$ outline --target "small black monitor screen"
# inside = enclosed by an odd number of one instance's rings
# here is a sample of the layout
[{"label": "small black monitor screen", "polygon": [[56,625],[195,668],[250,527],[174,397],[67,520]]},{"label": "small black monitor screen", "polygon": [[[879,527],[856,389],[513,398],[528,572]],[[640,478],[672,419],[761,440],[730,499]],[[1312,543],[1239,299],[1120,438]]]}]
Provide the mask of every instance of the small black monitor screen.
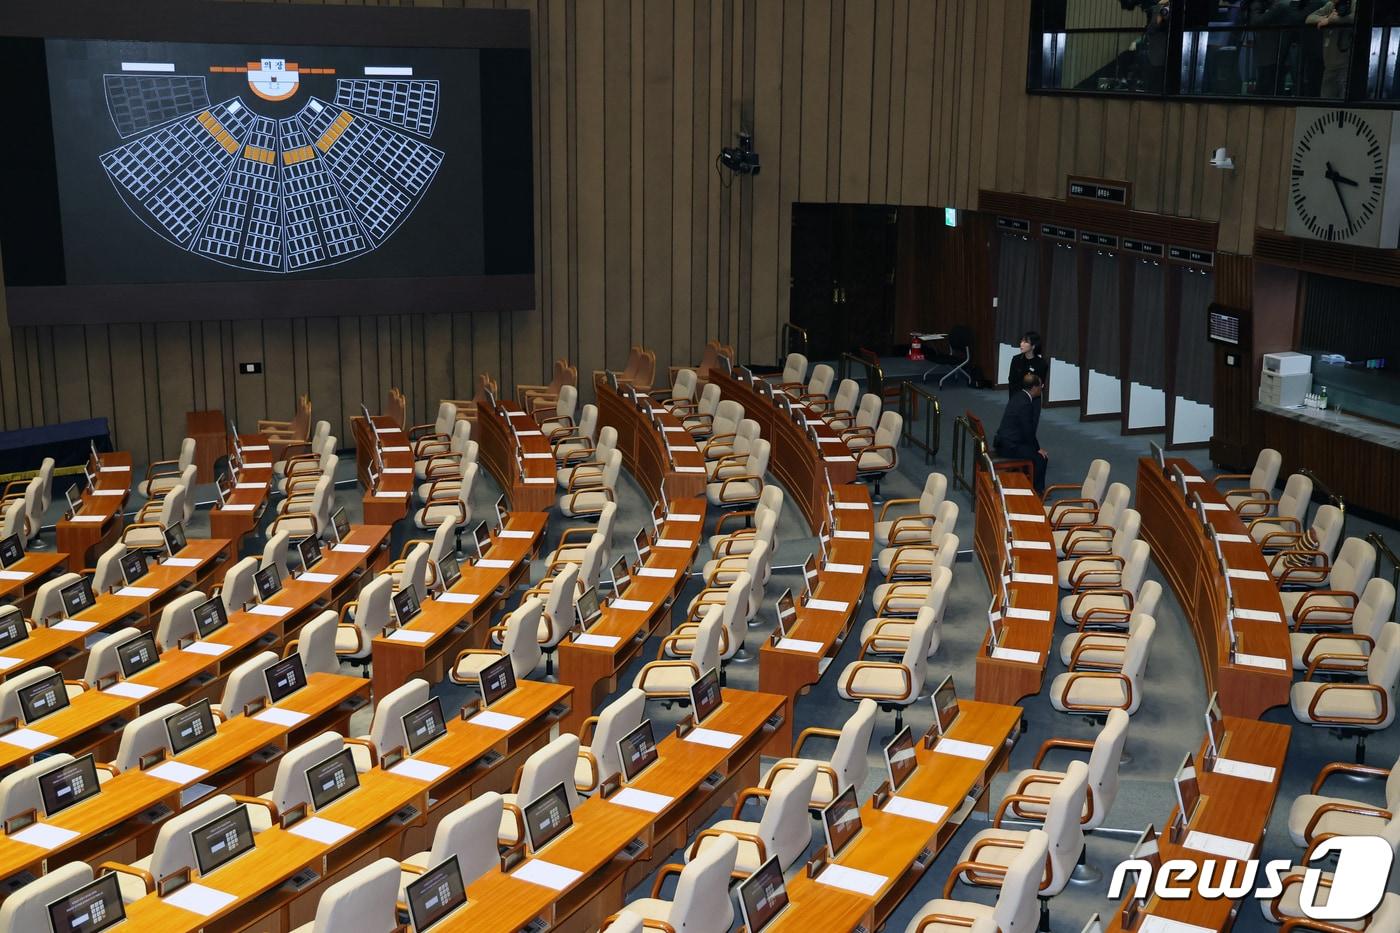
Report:
[{"label": "small black monitor screen", "polygon": [[1192,754],[1187,753],[1182,764],[1174,778],[1174,787],[1176,792],[1180,818],[1183,825],[1189,825],[1195,813],[1200,797],[1199,783]]},{"label": "small black monitor screen", "polygon": [[129,585],[134,584],[148,572],[148,566],[145,556],[140,552],[125,554],[121,559],[120,565],[124,580]]},{"label": "small black monitor screen", "polygon": [[206,876],[227,862],[253,849],[255,844],[247,807],[239,803],[233,810],[191,831],[191,837],[198,869],[201,876]]},{"label": "small black monitor screen", "polygon": [[706,720],[722,703],[722,697],[717,670],[712,668],[691,684],[690,691],[696,725]]},{"label": "small black monitor screen", "polygon": [[405,733],[410,754],[417,752],[445,734],[447,730],[442,713],[440,699],[434,696],[425,703],[402,717],[402,725]]},{"label": "small black monitor screen", "polygon": [[449,589],[457,583],[461,576],[460,563],[456,556],[448,554],[441,557],[437,563],[438,578],[444,591]]},{"label": "small black monitor screen", "polygon": [[421,610],[415,586],[409,583],[394,594],[391,600],[397,622],[401,625],[406,625],[419,615]]},{"label": "small black monitor screen", "polygon": [[172,753],[178,755],[189,748],[214,735],[216,730],[209,701],[205,699],[165,718],[166,729]]},{"label": "small black monitor screen", "polygon": [[62,588],[60,594],[64,610],[68,618],[72,618],[95,604],[90,577],[85,577]]},{"label": "small black monitor screen", "polygon": [[597,587],[590,587],[578,597],[576,604],[576,610],[579,622],[585,629],[601,616]]},{"label": "small black monitor screen", "polygon": [[528,841],[532,852],[538,852],[552,840],[571,826],[572,822],[569,799],[563,783],[556,785],[525,807],[524,814]]},{"label": "small black monitor screen", "polygon": [[269,666],[264,672],[269,698],[275,704],[294,692],[306,686],[307,680],[300,654],[293,654],[288,657]]},{"label": "small black monitor screen", "polygon": [[176,555],[186,547],[187,541],[183,523],[177,522],[165,528],[164,537],[168,553],[172,556]]},{"label": "small black monitor screen", "polygon": [[118,657],[123,677],[128,679],[157,663],[159,659],[159,653],[153,635],[147,632],[129,640],[118,647]]},{"label": "small black monitor screen", "polygon": [[457,857],[453,855],[438,865],[424,872],[405,888],[413,929],[418,933],[430,928],[440,920],[466,902],[466,895]]},{"label": "small black monitor screen", "polygon": [[93,754],[63,764],[39,776],[38,783],[46,816],[50,817],[98,793],[99,785]]},{"label": "small black monitor screen", "polygon": [[201,638],[206,638],[226,625],[228,621],[225,607],[221,596],[216,596],[193,608],[193,616],[197,632]]},{"label": "small black monitor screen", "polygon": [[19,537],[16,533],[0,541],[0,567],[8,568],[24,557],[24,551]]},{"label": "small black monitor screen", "polygon": [[319,810],[329,805],[342,796],[356,789],[359,784],[351,750],[344,748],[336,754],[314,765],[305,771],[314,809]]},{"label": "small black monitor screen", "polygon": [[780,596],[777,601],[776,608],[777,621],[779,629],[783,636],[787,635],[789,625],[795,621],[796,615],[796,608],[791,588],[787,588]]},{"label": "small black monitor screen", "polygon": [[610,571],[615,596],[620,594],[630,581],[630,576],[627,557],[624,555],[616,560]]},{"label": "small black monitor screen", "polygon": [[510,657],[504,656],[483,669],[480,676],[480,686],[483,702],[487,707],[492,705],[515,689],[516,681]]},{"label": "small black monitor screen", "polygon": [[946,734],[956,719],[959,713],[959,704],[953,679],[950,674],[939,686],[935,691],[932,700],[936,717],[936,725],[940,736]]},{"label": "small black monitor screen", "polygon": [[779,857],[774,855],[746,880],[739,885],[739,898],[743,921],[750,933],[761,933],[789,904]]},{"label": "small black monitor screen", "polygon": [[18,690],[18,697],[25,723],[33,723],[69,705],[69,699],[61,674],[55,673]]},{"label": "small black monitor screen", "polygon": [[260,601],[265,601],[276,595],[281,590],[281,578],[277,565],[273,564],[261,569],[254,574],[254,580]]},{"label": "small black monitor screen", "polygon": [[108,873],[74,892],[46,905],[53,933],[97,933],[125,920],[126,916],[116,873]]},{"label": "small black monitor screen", "polygon": [[322,554],[319,540],[311,535],[298,541],[297,546],[298,555],[304,570],[310,571],[321,560]]},{"label": "small black monitor screen", "polygon": [[0,615],[0,650],[24,640],[28,637],[28,629],[24,621],[23,615],[18,611],[12,611]]},{"label": "small black monitor screen", "polygon": [[650,543],[647,531],[643,528],[637,532],[634,541],[634,545],[640,562],[644,563],[650,551]]},{"label": "small black monitor screen", "polygon": [[625,780],[630,782],[659,758],[650,719],[644,721],[617,742]]},{"label": "small black monitor screen", "polygon": [[333,526],[337,540],[342,543],[350,532],[350,525],[344,508],[335,510],[332,517]]},{"label": "small black monitor screen", "polygon": [[887,768],[889,772],[891,791],[898,791],[918,766],[910,727],[906,726],[886,746],[884,750]]},{"label": "small black monitor screen", "polygon": [[816,554],[810,554],[803,565],[803,591],[805,596],[808,600],[813,596],[818,577],[819,567]]},{"label": "small black monitor screen", "polygon": [[505,496],[503,495],[496,500],[495,507],[495,511],[498,521],[498,526],[503,529],[506,525],[509,518],[509,511],[506,505]]},{"label": "small black monitor screen", "polygon": [[849,843],[862,830],[862,823],[854,785],[850,785],[822,810],[822,819],[830,857],[834,859],[841,854]]},{"label": "small black monitor screen", "polygon": [[484,559],[492,544],[491,531],[485,520],[476,526],[473,535],[473,542],[477,555],[478,559]]}]

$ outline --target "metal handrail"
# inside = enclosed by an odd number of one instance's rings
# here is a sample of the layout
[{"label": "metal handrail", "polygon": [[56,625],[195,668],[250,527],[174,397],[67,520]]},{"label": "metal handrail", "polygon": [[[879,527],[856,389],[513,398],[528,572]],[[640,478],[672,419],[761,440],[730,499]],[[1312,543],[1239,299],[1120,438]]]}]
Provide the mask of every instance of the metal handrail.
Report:
[{"label": "metal handrail", "polygon": [[[922,386],[906,380],[901,382],[899,411],[903,420],[902,445],[907,447],[911,444],[920,448],[925,452],[925,464],[930,464],[935,460],[940,448],[941,438],[941,404],[938,396]],[[918,397],[922,397],[928,406],[929,416],[924,422],[923,440],[919,440],[914,435],[911,413],[918,411]]]},{"label": "metal handrail", "polygon": [[[782,344],[785,350],[784,355],[794,352],[799,352],[806,355],[809,345],[809,335],[806,329],[786,321],[782,326],[781,336]],[[794,349],[792,341],[794,334],[800,338],[800,346]]]},{"label": "metal handrail", "polygon": [[970,494],[973,492],[972,481],[968,472],[980,450],[973,451],[972,456],[968,455],[967,442],[970,437],[979,448],[984,443],[977,435],[966,415],[959,415],[955,418],[953,432],[952,467],[954,487],[963,489]]},{"label": "metal handrail", "polygon": [[1340,495],[1333,492],[1317,475],[1312,469],[1304,467],[1297,470],[1297,473],[1309,479],[1313,485],[1314,495],[1320,494],[1341,512],[1343,516],[1340,538],[1345,540],[1346,522],[1347,517],[1344,498]]},{"label": "metal handrail", "polygon": [[[1393,585],[1396,589],[1400,589],[1400,559],[1384,540],[1379,532],[1369,532],[1366,537],[1367,542],[1371,544],[1381,556],[1391,564],[1392,570],[1391,576]],[[1400,621],[1400,604],[1393,606],[1392,621]]]},{"label": "metal handrail", "polygon": [[844,351],[838,360],[839,366],[838,379],[843,380],[850,377],[851,368],[850,364],[854,363],[862,368],[867,385],[867,391],[875,391],[876,387],[872,384],[874,378],[871,365],[867,360]]}]

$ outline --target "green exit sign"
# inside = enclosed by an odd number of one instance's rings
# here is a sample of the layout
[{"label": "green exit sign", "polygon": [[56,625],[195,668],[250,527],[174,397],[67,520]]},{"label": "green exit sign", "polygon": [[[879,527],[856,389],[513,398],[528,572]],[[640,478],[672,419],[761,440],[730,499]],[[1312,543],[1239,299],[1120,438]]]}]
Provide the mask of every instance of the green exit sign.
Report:
[{"label": "green exit sign", "polygon": [[949,207],[945,209],[944,216],[945,226],[950,227],[956,227],[958,218],[957,209]]}]

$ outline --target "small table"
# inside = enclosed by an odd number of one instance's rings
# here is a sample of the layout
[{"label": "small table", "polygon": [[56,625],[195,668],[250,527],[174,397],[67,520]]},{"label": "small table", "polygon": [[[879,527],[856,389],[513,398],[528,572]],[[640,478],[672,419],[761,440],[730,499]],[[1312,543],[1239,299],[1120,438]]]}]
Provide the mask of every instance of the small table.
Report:
[{"label": "small table", "polygon": [[228,446],[224,415],[221,410],[188,411],[186,417],[187,435],[194,439],[196,447],[194,461],[197,468],[197,480],[201,483],[212,483],[215,479],[214,467],[218,459],[228,455]]}]

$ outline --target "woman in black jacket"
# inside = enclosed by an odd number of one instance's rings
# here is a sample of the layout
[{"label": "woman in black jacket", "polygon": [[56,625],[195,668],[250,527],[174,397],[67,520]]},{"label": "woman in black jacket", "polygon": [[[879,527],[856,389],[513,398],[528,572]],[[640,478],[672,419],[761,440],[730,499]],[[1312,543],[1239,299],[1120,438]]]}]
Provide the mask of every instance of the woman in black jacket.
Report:
[{"label": "woman in black jacket", "polygon": [[1044,384],[1048,382],[1049,360],[1042,355],[1041,335],[1034,331],[1027,331],[1020,339],[1020,352],[1010,361],[1008,380],[1009,394],[1014,394],[1021,386],[1026,373],[1036,373]]}]

